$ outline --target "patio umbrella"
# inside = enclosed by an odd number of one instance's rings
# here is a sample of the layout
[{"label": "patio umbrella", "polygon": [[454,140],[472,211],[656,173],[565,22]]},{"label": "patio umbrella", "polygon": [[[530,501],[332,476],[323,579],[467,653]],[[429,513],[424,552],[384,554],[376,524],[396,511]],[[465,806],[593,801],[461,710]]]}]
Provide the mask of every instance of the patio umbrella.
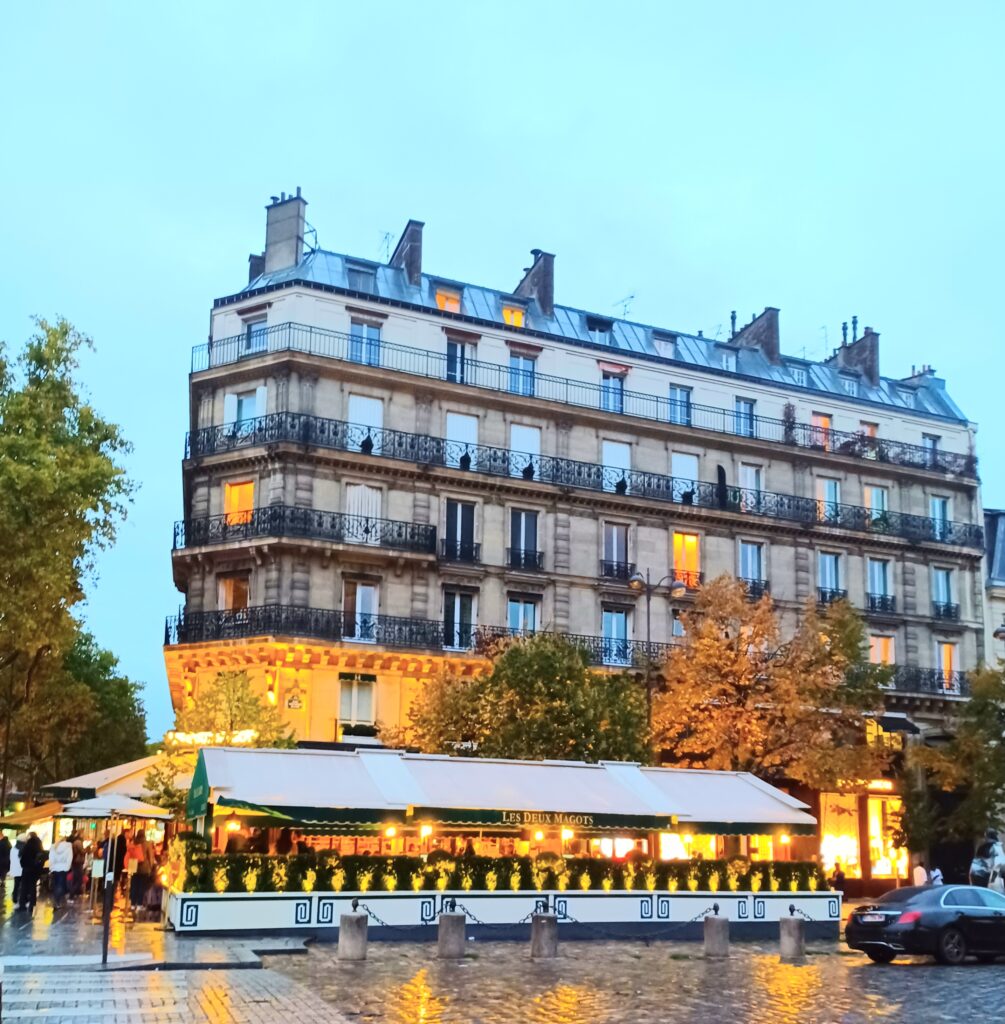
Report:
[{"label": "patio umbrella", "polygon": [[66,804],[58,816],[63,817],[96,819],[113,817],[126,818],[170,820],[172,816],[171,812],[124,795],[114,794],[106,794],[95,797]]}]

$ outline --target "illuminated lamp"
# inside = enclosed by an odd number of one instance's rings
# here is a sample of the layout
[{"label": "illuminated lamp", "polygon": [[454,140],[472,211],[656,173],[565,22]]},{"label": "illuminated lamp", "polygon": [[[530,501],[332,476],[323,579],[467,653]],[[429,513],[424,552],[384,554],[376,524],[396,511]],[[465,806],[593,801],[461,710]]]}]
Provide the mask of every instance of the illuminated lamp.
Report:
[{"label": "illuminated lamp", "polygon": [[782,845],[789,845],[791,838],[788,834],[784,833],[780,835],[779,840]]},{"label": "illuminated lamp", "polygon": [[432,835],[433,829],[431,825],[427,824],[420,825],[420,838],[425,839]]},{"label": "illuminated lamp", "polygon": [[241,824],[235,813],[231,813],[226,820],[225,829],[229,832],[236,832],[240,830]]},{"label": "illuminated lamp", "polygon": [[993,638],[997,640],[1005,640],[1005,619],[993,632]]},{"label": "illuminated lamp", "polygon": [[892,792],[894,787],[893,781],[888,779],[876,779],[869,781],[868,786],[867,785],[868,790],[876,792]]},{"label": "illuminated lamp", "polygon": [[670,591],[670,595],[671,599],[678,600],[686,596],[687,592],[687,586],[683,580],[676,580],[671,584]]},{"label": "illuminated lamp", "polygon": [[395,826],[392,825],[385,828],[384,833],[385,837],[391,838],[396,837],[397,831]]},{"label": "illuminated lamp", "polygon": [[534,837],[535,841],[539,842],[543,841],[544,837],[544,832],[539,830],[534,833]]},{"label": "illuminated lamp", "polygon": [[571,840],[574,838],[574,832],[570,829],[564,827],[561,831],[561,838],[563,842]]}]

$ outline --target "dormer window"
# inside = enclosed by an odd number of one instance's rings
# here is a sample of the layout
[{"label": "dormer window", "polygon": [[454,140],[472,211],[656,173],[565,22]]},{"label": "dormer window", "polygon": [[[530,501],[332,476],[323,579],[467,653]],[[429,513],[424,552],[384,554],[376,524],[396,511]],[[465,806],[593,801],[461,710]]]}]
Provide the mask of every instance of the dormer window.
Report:
[{"label": "dormer window", "polygon": [[349,265],[346,270],[347,276],[347,285],[350,290],[372,294],[376,291],[376,270],[371,267]]},{"label": "dormer window", "polygon": [[523,307],[512,305],[504,305],[502,309],[503,320],[508,326],[516,328],[523,328],[525,324],[525,311]]},{"label": "dormer window", "polygon": [[910,407],[914,407],[915,403],[915,394],[911,389],[903,388],[899,388],[897,391],[898,396],[903,403]]},{"label": "dormer window", "polygon": [[794,383],[800,386],[806,386],[807,382],[807,374],[805,368],[801,367],[790,367],[790,371],[792,375]]},{"label": "dormer window", "polygon": [[437,307],[442,311],[454,313],[460,313],[461,307],[461,294],[458,290],[441,287],[437,287],[435,295]]},{"label": "dormer window", "polygon": [[721,352],[721,365],[722,369],[731,372],[736,372],[737,368],[737,353],[732,350],[726,349]]},{"label": "dormer window", "polygon": [[842,389],[847,395],[854,397],[858,397],[858,382],[856,378],[844,376],[841,376],[840,380]]},{"label": "dormer window", "polygon": [[588,316],[586,319],[586,329],[592,341],[597,344],[608,345],[612,343],[612,321],[596,317]]}]

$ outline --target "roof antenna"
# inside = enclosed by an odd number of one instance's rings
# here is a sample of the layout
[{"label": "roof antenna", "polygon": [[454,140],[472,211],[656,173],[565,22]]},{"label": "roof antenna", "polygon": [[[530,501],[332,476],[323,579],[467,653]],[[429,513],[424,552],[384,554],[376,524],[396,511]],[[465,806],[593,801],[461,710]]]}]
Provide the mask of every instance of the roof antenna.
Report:
[{"label": "roof antenna", "polygon": [[383,262],[386,263],[390,260],[391,252],[391,245],[393,236],[391,232],[384,232],[381,237],[379,252],[382,257]]},{"label": "roof antenna", "polygon": [[[318,251],[318,244],[317,231],[309,222],[305,222],[305,233],[304,237],[305,245],[305,251],[309,253]],[[308,236],[313,236],[313,244],[308,244],[307,240]]]},{"label": "roof antenna", "polygon": [[823,358],[826,359],[829,352],[829,343],[828,330],[826,325],[822,325],[820,329],[823,334],[824,345],[823,352]]},{"label": "roof antenna", "polygon": [[620,305],[622,309],[621,317],[627,319],[632,303],[636,297],[634,293],[631,293],[618,300],[612,305],[616,306]]}]

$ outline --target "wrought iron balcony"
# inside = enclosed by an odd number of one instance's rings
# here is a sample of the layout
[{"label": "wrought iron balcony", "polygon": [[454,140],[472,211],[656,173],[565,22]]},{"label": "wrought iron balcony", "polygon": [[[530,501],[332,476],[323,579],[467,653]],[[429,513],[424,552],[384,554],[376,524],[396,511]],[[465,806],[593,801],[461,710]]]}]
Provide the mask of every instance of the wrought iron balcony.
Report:
[{"label": "wrought iron balcony", "polygon": [[932,601],[933,617],[939,620],[957,622],[960,618],[960,606],[958,603],[937,601]]},{"label": "wrought iron balcony", "polygon": [[740,577],[740,582],[743,583],[746,589],[748,598],[752,600],[757,600],[770,593],[769,581],[765,579],[744,578]]},{"label": "wrought iron balcony", "polygon": [[625,582],[629,581],[636,572],[636,564],[629,562],[601,559],[599,565],[599,573],[601,578],[606,579],[610,579]]},{"label": "wrought iron balcony", "polygon": [[530,454],[396,430],[381,429],[298,413],[279,412],[237,423],[199,429],[186,437],[186,457],[191,458],[286,442],[311,447],[332,449],[500,477],[509,477],[575,489],[602,492],[804,524],[838,528],[866,534],[902,537],[914,542],[932,542],[983,548],[983,529],[979,526],[893,512],[878,515],[868,508],[798,496],[686,479],[551,456]]},{"label": "wrought iron balcony", "polygon": [[460,563],[476,564],[481,562],[481,545],[478,543],[447,539],[442,539],[440,555],[442,561]]},{"label": "wrought iron balcony", "polygon": [[436,526],[299,507],[276,505],[257,508],[247,512],[197,518],[174,523],[174,548],[178,549],[248,540],[261,537],[309,538],[340,544],[355,544],[434,555],[436,551]]},{"label": "wrought iron balcony", "polygon": [[[614,639],[597,635],[561,634],[581,648],[586,655],[588,664],[593,666],[642,668],[663,664],[677,644],[667,643]],[[526,631],[510,629],[506,627],[496,627],[478,626],[475,631],[475,649],[485,650],[499,639],[535,635]]]},{"label": "wrought iron balcony", "polygon": [[947,672],[937,669],[928,669],[911,666],[897,666],[888,688],[896,693],[916,694],[925,696],[966,697],[970,695],[969,679],[966,673],[957,671]]},{"label": "wrought iron balcony", "polygon": [[415,376],[453,382],[480,389],[525,394],[571,406],[602,410],[608,413],[655,420],[723,434],[740,434],[761,440],[883,462],[976,477],[975,456],[930,449],[920,445],[909,444],[785,420],[752,415],[743,417],[741,431],[735,409],[727,409],[626,390],[620,392],[615,404],[604,386],[533,372],[527,381],[514,382],[514,372],[509,366],[469,358],[448,362],[447,355],[377,339],[364,340],[344,333],[286,321],[255,332],[252,339],[245,333],[195,346],[192,351],[192,373],[274,353],[296,352],[352,363],[382,367]]},{"label": "wrought iron balcony", "polygon": [[818,604],[823,605],[828,605],[834,602],[847,599],[847,590],[818,587]]},{"label": "wrought iron balcony", "polygon": [[528,571],[544,571],[544,553],[538,550],[515,548],[507,548],[507,565],[510,569]]},{"label": "wrought iron balcony", "polygon": [[698,571],[678,569],[673,569],[673,582],[678,582],[682,583],[689,589],[695,589],[702,585],[704,580],[704,574]]},{"label": "wrought iron balcony", "polygon": [[894,595],[869,593],[867,596],[867,609],[870,613],[881,614],[885,613],[890,614],[896,613],[896,598]]}]

